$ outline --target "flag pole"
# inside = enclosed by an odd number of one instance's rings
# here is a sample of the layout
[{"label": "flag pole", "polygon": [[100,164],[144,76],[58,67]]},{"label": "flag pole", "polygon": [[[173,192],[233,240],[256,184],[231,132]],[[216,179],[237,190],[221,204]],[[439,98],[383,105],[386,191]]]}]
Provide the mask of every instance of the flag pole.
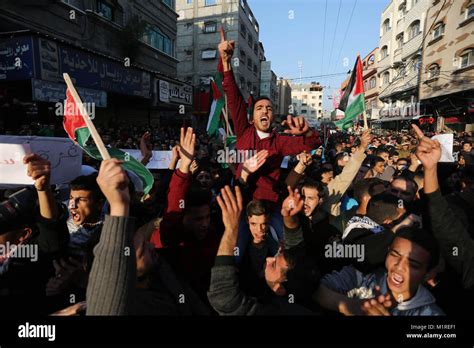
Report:
[{"label": "flag pole", "polygon": [[75,103],[79,108],[79,110],[89,130],[94,142],[98,149],[103,160],[112,159],[106,148],[102,140],[95,127],[83,105],[81,100],[72,82],[68,73],[63,73],[63,77],[69,90],[70,91]]},{"label": "flag pole", "polygon": [[[363,117],[364,126],[364,130],[367,130],[368,128],[367,113],[366,115],[365,105],[364,104],[364,106]],[[360,52],[358,52],[357,57],[360,61]],[[364,103],[365,104],[365,98],[364,96]],[[364,90],[364,94],[365,96],[365,91]]]}]

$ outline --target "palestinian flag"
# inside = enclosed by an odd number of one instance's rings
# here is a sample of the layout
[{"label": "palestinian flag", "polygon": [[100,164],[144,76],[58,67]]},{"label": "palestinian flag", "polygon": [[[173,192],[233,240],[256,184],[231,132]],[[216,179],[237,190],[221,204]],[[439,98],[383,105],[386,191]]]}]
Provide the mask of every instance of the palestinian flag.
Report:
[{"label": "palestinian flag", "polygon": [[[90,156],[95,159],[101,161],[102,157],[96,146],[90,145],[86,145],[90,135],[90,133],[85,121],[81,114],[80,110],[73,97],[69,89],[67,89],[65,102],[63,126],[70,139],[78,143],[81,148]],[[140,178],[143,184],[144,192],[146,194],[150,191],[153,185],[154,179],[152,175],[146,167],[127,153],[115,148],[106,148],[112,158],[115,158],[124,161],[123,166],[125,169],[133,172]]]},{"label": "palestinian flag", "polygon": [[225,101],[224,94],[222,86],[222,82],[223,74],[218,72],[215,77],[215,78],[211,80],[212,95],[213,99],[210,110],[208,122],[206,130],[209,135],[212,136],[218,135],[218,129],[222,127],[223,125],[221,118],[222,111],[225,106]]},{"label": "palestinian flag", "polygon": [[365,111],[364,87],[363,84],[363,73],[362,64],[359,56],[358,56],[348,84],[340,101],[338,109],[339,109],[345,112],[345,116],[342,120],[335,122],[336,126],[344,130],[345,130],[351,127],[354,119]]}]

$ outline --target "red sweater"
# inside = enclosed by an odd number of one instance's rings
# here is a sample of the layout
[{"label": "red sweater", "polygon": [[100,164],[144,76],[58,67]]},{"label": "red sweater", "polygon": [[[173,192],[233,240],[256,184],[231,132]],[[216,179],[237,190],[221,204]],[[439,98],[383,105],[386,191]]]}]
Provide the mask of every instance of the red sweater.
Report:
[{"label": "red sweater", "polygon": [[167,198],[168,203],[166,211],[160,224],[160,227],[153,231],[150,241],[157,248],[162,250],[167,259],[177,272],[185,277],[198,292],[206,291],[209,284],[210,271],[213,266],[219,244],[219,239],[211,226],[208,234],[205,239],[199,241],[190,233],[185,230],[182,222],[184,215],[184,199],[191,183],[191,175],[182,173],[178,168],[174,173],[171,180]]},{"label": "red sweater", "polygon": [[[269,137],[263,139],[259,139],[256,129],[253,124],[249,123],[247,117],[247,105],[235,82],[234,76],[232,71],[224,72],[223,88],[227,97],[228,105],[233,122],[237,138],[236,150],[254,150],[259,151],[264,149],[268,150],[269,155],[265,164],[256,172],[249,177],[249,184],[253,191],[253,198],[275,202],[278,200],[278,194],[273,187],[279,181],[280,175],[280,167],[284,156],[293,155],[297,155],[305,150],[310,151],[321,144],[319,133],[313,131],[313,135],[309,137],[280,135],[273,131]],[[240,176],[242,164],[239,164],[237,170],[237,178]]]}]

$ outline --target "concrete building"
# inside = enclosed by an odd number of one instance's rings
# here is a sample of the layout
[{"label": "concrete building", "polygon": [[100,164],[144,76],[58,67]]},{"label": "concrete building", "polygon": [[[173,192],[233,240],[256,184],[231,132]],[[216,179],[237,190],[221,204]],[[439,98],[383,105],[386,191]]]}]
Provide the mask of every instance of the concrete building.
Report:
[{"label": "concrete building", "polygon": [[[433,116],[438,118],[439,129],[445,124],[451,128],[459,130],[465,130],[466,126],[474,123],[474,1],[464,1],[448,0],[442,8],[443,1],[429,1],[432,3],[427,13],[428,23],[433,25],[427,33],[427,37],[424,43],[423,58],[423,69],[421,73],[420,99],[428,105]],[[473,126],[468,126],[470,131]]]},{"label": "concrete building", "polygon": [[290,107],[292,104],[292,88],[290,82],[284,78],[280,78],[277,83],[278,93],[278,105],[277,109],[278,111],[278,115],[285,117],[290,113]]},{"label": "concrete building", "polygon": [[[23,102],[31,102],[39,117],[52,122],[50,113],[53,103],[64,99],[65,87],[61,73],[68,72],[87,100],[97,104],[96,123],[118,120],[135,120],[148,122],[156,120],[165,114],[179,115],[179,105],[184,105],[186,110],[192,110],[193,87],[177,80],[176,38],[178,14],[174,10],[173,0],[145,2],[118,0],[63,0],[51,2],[39,1],[1,1],[0,6],[0,46],[7,56],[0,58],[4,63],[0,70],[0,88],[9,97],[15,95]],[[9,65],[18,57],[25,62],[21,69],[9,70]],[[25,47],[21,57],[16,56],[15,47]]]},{"label": "concrete building", "polygon": [[176,0],[176,9],[179,14],[177,38],[178,77],[192,84],[202,92],[208,92],[210,88],[210,77],[215,76],[218,63],[218,55],[217,48],[220,41],[220,28],[224,27],[226,39],[235,41],[235,49],[232,64],[235,78],[245,98],[251,94],[255,96],[259,95],[260,81],[260,62],[265,60],[263,46],[259,40],[259,24],[245,0]]},{"label": "concrete building", "polygon": [[277,77],[271,68],[271,61],[263,61],[261,64],[260,95],[262,96],[266,96],[270,98],[273,104],[273,111],[275,114],[279,114],[279,103],[277,81]]},{"label": "concrete building", "polygon": [[379,112],[382,108],[382,104],[379,99],[378,95],[379,89],[379,78],[377,74],[377,66],[378,64],[377,59],[379,51],[378,46],[368,54],[362,59],[363,71],[364,90],[365,94],[364,94],[366,105],[366,112],[368,120],[377,120],[379,117]]},{"label": "concrete building", "polygon": [[323,102],[323,87],[319,83],[313,82],[310,84],[298,84],[292,85],[292,105],[293,105],[295,114],[299,116],[303,116],[307,119],[310,124],[316,123],[318,119],[322,118]]},{"label": "concrete building", "polygon": [[425,34],[425,26],[427,19],[427,10],[432,5],[432,0],[392,0],[383,12],[381,18],[379,52],[377,60],[377,74],[380,80],[379,91],[379,98],[384,103],[384,107],[381,111],[381,121],[390,121],[413,118],[420,115],[403,112],[409,106],[416,104],[419,100],[418,95],[422,48]]}]

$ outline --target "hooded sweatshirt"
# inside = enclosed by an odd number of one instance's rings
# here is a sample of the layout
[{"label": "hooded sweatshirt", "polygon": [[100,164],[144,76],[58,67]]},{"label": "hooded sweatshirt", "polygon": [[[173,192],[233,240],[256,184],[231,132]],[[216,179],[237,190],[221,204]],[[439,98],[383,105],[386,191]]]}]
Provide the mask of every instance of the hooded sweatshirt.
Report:
[{"label": "hooded sweatshirt", "polygon": [[[373,273],[365,275],[351,266],[346,266],[339,272],[334,272],[325,276],[321,281],[321,284],[330,289],[337,292],[346,294],[349,298],[370,299],[375,297],[375,286],[378,285],[382,294],[387,294],[389,290],[387,286],[387,271],[384,269],[380,269]],[[434,296],[423,286],[419,285],[415,295],[408,300],[397,304],[398,305],[390,310],[391,316],[438,316],[445,315],[443,311],[436,305]]]}]

